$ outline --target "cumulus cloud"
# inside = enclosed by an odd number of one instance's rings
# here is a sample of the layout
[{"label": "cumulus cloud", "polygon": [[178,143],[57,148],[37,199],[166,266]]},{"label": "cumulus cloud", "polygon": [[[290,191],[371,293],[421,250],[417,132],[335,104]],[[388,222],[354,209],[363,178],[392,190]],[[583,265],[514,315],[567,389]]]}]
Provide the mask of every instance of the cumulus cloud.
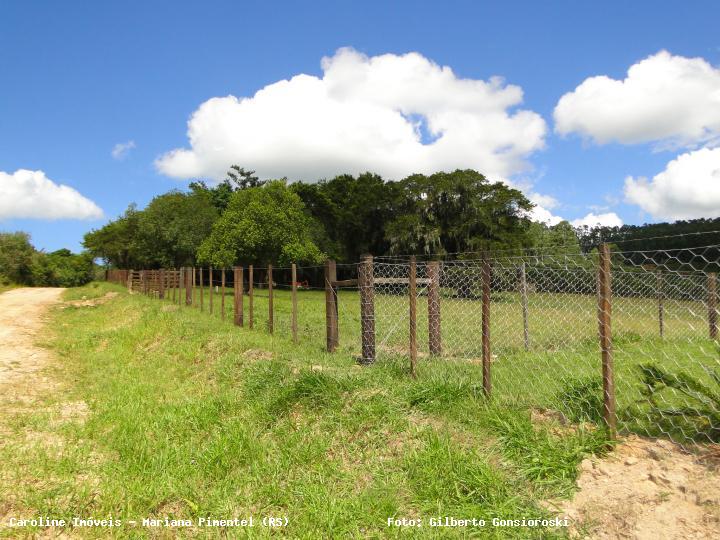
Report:
[{"label": "cumulus cloud", "polygon": [[720,148],[708,149],[706,148],[682,154],[667,164],[666,168],[652,179],[627,177],[625,181],[624,191],[626,202],[638,205],[655,218],[673,220],[720,216]]},{"label": "cumulus cloud", "polygon": [[12,173],[0,172],[0,219],[23,218],[52,219],[94,219],[103,217],[103,212],[94,202],[83,196],[77,191],[69,186],[55,183],[45,175],[44,171],[35,171],[20,169]]},{"label": "cumulus cloud", "polygon": [[121,160],[125,158],[131,150],[136,147],[135,141],[131,140],[123,143],[118,143],[112,148],[111,153],[112,157],[117,160]]},{"label": "cumulus cloud", "polygon": [[555,225],[563,221],[562,217],[553,214],[551,210],[559,206],[559,202],[554,198],[550,196],[532,192],[527,195],[529,200],[535,204],[535,206],[531,211],[528,216],[531,220],[551,226]]},{"label": "cumulus cloud", "polygon": [[618,80],[602,75],[588,78],[573,91],[562,96],[554,110],[555,128],[559,134],[577,133],[601,145],[613,141],[625,144],[652,142],[678,147],[716,142],[720,141],[720,70],[701,58],[687,58],[662,51],[631,66],[624,80]]},{"label": "cumulus cloud", "polygon": [[571,221],[572,227],[581,227],[586,226],[590,227],[605,226],[613,227],[615,226],[619,227],[623,225],[622,220],[616,213],[612,212],[597,214],[592,212],[581,218]]},{"label": "cumulus cloud", "polygon": [[206,177],[212,179],[221,179],[231,163],[255,169],[262,178],[281,177],[310,181],[343,173],[359,173],[369,170],[394,180],[416,172],[427,173],[458,168],[475,168],[493,179],[508,178],[526,169],[528,156],[543,147],[547,124],[536,112],[518,109],[524,95],[520,87],[506,84],[498,77],[487,81],[460,78],[448,67],[440,66],[417,53],[368,57],[350,48],[345,48],[322,60],[323,75],[319,77],[302,74],[266,86],[250,97],[215,97],[201,104],[188,121],[189,147],[170,151],[156,159],[156,167],[164,174],[179,178]]}]

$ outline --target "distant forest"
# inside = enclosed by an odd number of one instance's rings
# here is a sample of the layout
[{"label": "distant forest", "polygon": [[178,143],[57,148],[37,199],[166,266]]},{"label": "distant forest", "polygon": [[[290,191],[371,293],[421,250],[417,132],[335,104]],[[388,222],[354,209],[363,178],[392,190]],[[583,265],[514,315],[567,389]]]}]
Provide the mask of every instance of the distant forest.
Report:
[{"label": "distant forest", "polygon": [[200,180],[192,182],[188,192],[174,190],[154,198],[143,210],[131,205],[121,217],[85,235],[84,246],[91,255],[116,268],[146,268],[175,267],[204,264],[222,268],[237,264],[296,263],[317,264],[330,257],[340,262],[357,262],[364,252],[379,256],[414,254],[441,259],[473,257],[481,250],[538,250],[559,249],[588,253],[605,241],[629,250],[679,249],[720,243],[720,233],[697,234],[720,230],[720,218],[615,227],[573,228],[566,220],[554,226],[533,222],[528,217],[533,205],[520,191],[488,180],[473,169],[427,175],[415,174],[399,181],[387,181],[375,174],[343,175],[314,183],[259,180],[255,173],[233,165],[225,180],[215,185]]}]

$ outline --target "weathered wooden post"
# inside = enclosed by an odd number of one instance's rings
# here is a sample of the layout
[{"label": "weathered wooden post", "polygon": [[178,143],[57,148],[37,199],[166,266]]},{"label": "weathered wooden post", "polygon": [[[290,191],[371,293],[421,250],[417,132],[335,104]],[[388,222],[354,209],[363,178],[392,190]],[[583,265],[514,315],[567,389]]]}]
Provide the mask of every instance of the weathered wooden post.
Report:
[{"label": "weathered wooden post", "polygon": [[717,273],[709,273],[707,285],[708,293],[708,311],[709,333],[709,338],[716,341],[718,334],[718,316],[717,297],[718,293],[717,290]]},{"label": "weathered wooden post", "polygon": [[209,313],[213,315],[213,299],[214,295],[213,288],[213,269],[211,265],[209,268]]},{"label": "weathered wooden post", "polygon": [[221,272],[221,319],[224,321],[226,317],[225,308],[225,304],[226,282],[225,267],[222,267]]},{"label": "weathered wooden post", "polygon": [[233,283],[234,293],[234,324],[241,327],[243,326],[243,267],[234,267],[234,279]]},{"label": "weathered wooden post", "polygon": [[524,260],[520,267],[520,289],[523,319],[524,341],[524,347],[527,352],[529,349],[529,321],[528,298],[528,290],[526,272],[526,265]]},{"label": "weathered wooden post", "polygon": [[161,301],[165,298],[165,270],[160,268],[159,273],[159,285],[158,296]]},{"label": "weathered wooden post", "polygon": [[373,259],[372,255],[364,255],[358,269],[358,285],[360,296],[362,355],[360,361],[363,364],[370,364],[376,361],[375,336],[374,299],[374,288]]},{"label": "weathered wooden post", "polygon": [[663,279],[662,272],[658,269],[656,273],[656,285],[658,305],[658,312],[659,334],[662,339],[664,336],[664,302]]},{"label": "weathered wooden post", "polygon": [[203,267],[199,267],[199,283],[200,305],[200,310],[204,312],[204,286],[203,271]]},{"label": "weathered wooden post", "polygon": [[297,325],[297,273],[296,264],[292,262],[291,271],[291,277],[292,283],[291,288],[292,304],[291,327],[293,343],[298,344]]},{"label": "weathered wooden post", "polygon": [[616,430],[616,413],[613,356],[612,351],[611,316],[612,312],[611,305],[611,262],[608,244],[602,243],[599,250],[599,305],[599,317],[600,343],[602,363],[603,387],[603,416],[611,438],[615,438]]},{"label": "weathered wooden post", "polygon": [[409,282],[408,286],[409,304],[409,339],[411,376],[416,379],[417,373],[417,319],[417,275],[416,258],[412,255],[409,265]]},{"label": "weathered wooden post", "polygon": [[481,278],[482,282],[482,307],[481,311],[482,317],[481,325],[482,333],[482,354],[483,376],[483,388],[485,396],[489,398],[491,395],[491,354],[490,331],[490,311],[491,273],[491,264],[489,254],[483,251],[482,258]]},{"label": "weathered wooden post", "polygon": [[442,351],[441,324],[440,289],[440,265],[438,261],[433,261],[428,263],[427,269],[429,281],[428,290],[428,329],[429,349],[430,355],[440,355]]},{"label": "weathered wooden post", "polygon": [[254,324],[254,284],[253,265],[249,265],[249,288],[248,292],[249,298],[249,328],[253,330]]},{"label": "weathered wooden post", "polygon": [[191,267],[185,267],[185,300],[186,306],[192,306],[193,299],[192,292],[192,285],[193,273]]},{"label": "weathered wooden post", "polygon": [[274,330],[274,317],[273,294],[273,271],[272,264],[268,264],[268,268],[267,272],[268,280],[268,330],[271,335]]},{"label": "weathered wooden post", "polygon": [[127,286],[129,294],[131,291],[132,293],[132,284],[133,274],[134,270],[130,269],[128,273]]},{"label": "weathered wooden post", "polygon": [[192,288],[191,286],[192,305],[196,305],[197,304],[196,299],[196,282],[197,274],[196,269],[193,265],[192,270]]},{"label": "weathered wooden post", "polygon": [[337,280],[336,269],[336,264],[334,260],[327,260],[325,263],[325,285],[326,329],[326,347],[328,352],[334,352],[339,344],[337,299],[334,284]]}]

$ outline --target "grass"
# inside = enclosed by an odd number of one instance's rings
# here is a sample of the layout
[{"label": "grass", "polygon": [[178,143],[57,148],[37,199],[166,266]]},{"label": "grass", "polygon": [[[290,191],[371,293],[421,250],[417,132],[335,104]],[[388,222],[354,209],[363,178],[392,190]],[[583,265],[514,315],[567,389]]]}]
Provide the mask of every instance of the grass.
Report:
[{"label": "grass", "polygon": [[[119,296],[97,307],[71,307],[56,311],[46,342],[60,357],[53,371],[63,390],[50,394],[34,410],[9,414],[10,433],[0,448],[0,500],[16,513],[27,515],[116,517],[120,519],[287,516],[290,525],[281,532],[255,527],[252,537],[283,535],[295,538],[364,537],[441,537],[540,538],[565,537],[565,530],[484,527],[404,529],[386,526],[388,517],[529,518],[552,516],[541,501],[571,494],[579,463],[588,453],[601,453],[608,447],[602,429],[564,429],[552,422],[531,422],[532,403],[552,400],[553,390],[533,386],[534,400],[516,400],[506,380],[514,373],[505,359],[494,364],[496,396],[490,403],[482,395],[477,364],[452,356],[422,361],[418,380],[409,379],[406,356],[389,348],[372,367],[358,367],[353,358],[356,348],[351,306],[358,298],[350,292],[341,292],[341,349],[333,355],[322,352],[323,297],[314,291],[301,293],[301,341],[293,346],[288,335],[286,291],[278,292],[276,335],[263,332],[263,298],[256,294],[257,330],[240,329],[200,311],[125,293],[119,286],[95,283],[65,292],[68,299],[93,298],[114,290]],[[72,532],[89,537],[154,537],[160,535],[244,536],[245,530],[160,530],[127,527],[115,529],[77,529]],[[84,421],[60,422],[50,412],[67,403],[85,402],[90,410]],[[532,367],[552,360],[552,353],[535,350],[517,358],[532,377],[546,372]],[[27,432],[56,433],[63,441],[58,447],[26,444]]]}]

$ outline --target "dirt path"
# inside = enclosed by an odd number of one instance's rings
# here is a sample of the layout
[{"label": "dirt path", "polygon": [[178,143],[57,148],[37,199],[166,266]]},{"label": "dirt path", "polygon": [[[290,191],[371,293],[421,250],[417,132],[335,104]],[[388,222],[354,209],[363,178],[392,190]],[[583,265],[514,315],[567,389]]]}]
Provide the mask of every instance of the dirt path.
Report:
[{"label": "dirt path", "polygon": [[24,403],[32,399],[41,387],[47,387],[49,382],[40,372],[50,356],[49,352],[35,345],[36,336],[44,322],[44,316],[49,306],[59,302],[64,288],[19,288],[0,294],[0,361],[0,395],[4,405],[10,405],[17,399]]}]

